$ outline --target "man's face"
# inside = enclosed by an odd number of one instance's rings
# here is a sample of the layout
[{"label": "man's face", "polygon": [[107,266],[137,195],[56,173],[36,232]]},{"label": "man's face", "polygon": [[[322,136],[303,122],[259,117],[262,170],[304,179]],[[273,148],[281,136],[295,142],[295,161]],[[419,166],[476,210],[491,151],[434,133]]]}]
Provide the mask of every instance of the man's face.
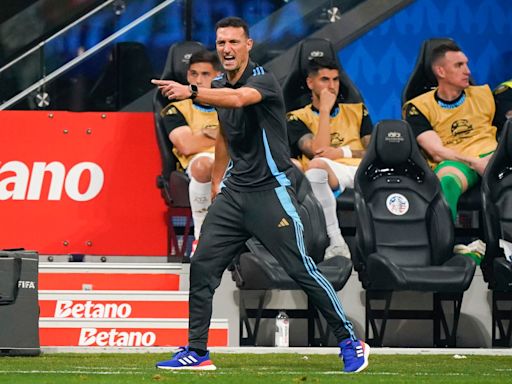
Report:
[{"label": "man's face", "polygon": [[444,58],[440,59],[436,65],[434,65],[434,70],[436,73],[440,84],[448,85],[462,90],[468,87],[471,73],[468,66],[468,60],[465,54],[460,51],[447,51]]},{"label": "man's face", "polygon": [[323,89],[328,89],[332,94],[338,95],[340,83],[339,75],[339,71],[334,69],[328,69],[324,68],[319,70],[317,74],[312,74],[307,77],[307,84],[312,93],[318,97],[320,97],[320,94]]},{"label": "man's face", "polygon": [[197,63],[191,64],[187,72],[187,81],[191,84],[197,85],[199,87],[211,88],[212,80],[220,73],[215,70],[212,64],[208,62],[199,62]]},{"label": "man's face", "polygon": [[227,72],[236,72],[242,68],[244,68],[249,59],[249,52],[252,47],[253,43],[252,39],[247,38],[242,27],[225,27],[221,28],[218,28],[216,34],[216,49],[222,65]]}]

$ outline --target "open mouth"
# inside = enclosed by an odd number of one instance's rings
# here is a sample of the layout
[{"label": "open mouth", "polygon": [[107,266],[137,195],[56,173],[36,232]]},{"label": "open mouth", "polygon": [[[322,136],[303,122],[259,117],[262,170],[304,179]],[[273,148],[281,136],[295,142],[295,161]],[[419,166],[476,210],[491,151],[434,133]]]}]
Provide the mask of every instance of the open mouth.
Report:
[{"label": "open mouth", "polygon": [[228,55],[224,56],[224,63],[227,64],[233,64],[235,61],[235,57],[231,55]]}]

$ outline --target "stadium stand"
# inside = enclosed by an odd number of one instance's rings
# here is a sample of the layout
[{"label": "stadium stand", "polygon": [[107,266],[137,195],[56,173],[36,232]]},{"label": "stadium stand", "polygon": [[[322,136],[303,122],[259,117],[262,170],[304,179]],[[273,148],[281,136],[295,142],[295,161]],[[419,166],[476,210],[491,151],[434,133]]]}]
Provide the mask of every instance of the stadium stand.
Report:
[{"label": "stadium stand", "polygon": [[[161,157],[162,169],[161,174],[157,176],[157,184],[168,208],[167,216],[168,236],[168,257],[175,256],[183,258],[185,254],[188,238],[192,224],[192,218],[188,190],[189,179],[185,173],[176,170],[177,160],[172,151],[172,144],[167,135],[160,112],[168,104],[168,100],[163,97],[157,88],[153,97],[153,110],[156,136]],[[188,60],[193,53],[204,48],[203,44],[195,41],[186,41],[173,44],[169,49],[164,69],[160,78],[177,81],[183,84],[187,84],[187,74]],[[185,225],[182,242],[179,244],[173,221],[175,217],[185,217]]]},{"label": "stadium stand", "polygon": [[[422,156],[408,124],[403,121],[386,120],[377,124],[365,157],[362,161],[356,174],[355,193],[357,220],[356,241],[357,249],[352,258],[366,294],[366,342],[375,346],[383,346],[387,319],[432,319],[434,325],[433,344],[438,347],[445,346],[455,347],[458,323],[464,291],[468,289],[475,271],[475,262],[468,257],[452,254],[454,235],[449,209],[442,196],[440,186],[434,174]],[[433,292],[433,310],[401,309],[389,309],[394,291],[408,291]],[[450,330],[442,302],[453,302],[453,322]],[[384,309],[375,309],[374,302],[384,302]],[[377,320],[381,320],[379,328]]]},{"label": "stadium stand", "polygon": [[[252,238],[247,243],[249,250],[236,258],[231,268],[232,272],[232,277],[240,291],[239,307],[240,315],[240,345],[256,345],[260,321],[263,318],[275,318],[279,311],[274,309],[263,309],[268,293],[272,290],[302,290],[299,286],[294,282],[276,260],[256,239]],[[309,254],[337,292],[341,290],[347,281],[352,270],[352,261],[339,255],[323,261],[325,249],[329,244],[322,208],[314,196],[308,181],[300,170],[293,168],[292,178],[296,179],[297,197],[300,206],[299,212],[304,228],[305,243]],[[286,309],[289,318],[308,318],[308,345],[326,345],[329,334],[318,320],[318,311],[308,302],[307,309]],[[258,303],[257,308],[250,308],[246,299],[247,291],[258,291]],[[315,339],[315,323],[318,327],[320,338]],[[254,328],[251,325],[251,319],[255,320]],[[248,336],[243,336],[245,330]]]},{"label": "stadium stand", "polygon": [[[482,181],[482,195],[486,250],[481,266],[485,280],[492,291],[492,345],[496,347],[510,347],[512,331],[512,288],[512,263],[505,256],[510,259],[511,255],[501,249],[500,241],[512,242],[512,120],[509,119],[505,124],[502,135],[495,153],[490,160]],[[508,309],[503,308],[508,304]]]}]

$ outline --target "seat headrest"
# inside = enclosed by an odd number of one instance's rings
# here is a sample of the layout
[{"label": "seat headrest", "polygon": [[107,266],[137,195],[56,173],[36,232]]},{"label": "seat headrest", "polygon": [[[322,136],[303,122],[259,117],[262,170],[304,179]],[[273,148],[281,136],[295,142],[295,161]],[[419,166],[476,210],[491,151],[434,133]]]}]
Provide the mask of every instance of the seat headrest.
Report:
[{"label": "seat headrest", "polygon": [[402,101],[403,103],[432,89],[437,87],[437,81],[431,68],[431,56],[433,49],[448,42],[454,42],[454,40],[450,38],[433,38],[424,41],[421,46],[414,69],[407,82],[402,95]]},{"label": "seat headrest", "polygon": [[507,150],[507,154],[509,159],[512,160],[512,119],[508,119],[505,123],[503,129],[503,135],[499,141],[503,141],[503,144]]},{"label": "seat headrest", "polygon": [[289,111],[302,107],[311,101],[311,92],[307,86],[306,82],[308,62],[313,58],[327,58],[336,62],[340,72],[340,98],[349,102],[363,102],[360,92],[345,72],[340,62],[334,46],[331,41],[323,38],[315,38],[311,37],[303,40],[297,45],[296,52],[287,76],[283,83],[283,95],[285,99],[286,106],[286,110]]},{"label": "seat headrest", "polygon": [[376,142],[375,146],[376,156],[384,165],[394,166],[406,163],[411,156],[412,148],[412,143],[411,132],[407,122],[399,120],[384,120],[377,124],[378,128],[375,130],[376,136],[375,138]]},{"label": "seat headrest", "polygon": [[202,43],[195,41],[186,41],[173,44],[169,49],[165,65],[160,79],[173,80],[184,84],[188,83],[186,77],[189,60],[192,54],[205,48]]}]

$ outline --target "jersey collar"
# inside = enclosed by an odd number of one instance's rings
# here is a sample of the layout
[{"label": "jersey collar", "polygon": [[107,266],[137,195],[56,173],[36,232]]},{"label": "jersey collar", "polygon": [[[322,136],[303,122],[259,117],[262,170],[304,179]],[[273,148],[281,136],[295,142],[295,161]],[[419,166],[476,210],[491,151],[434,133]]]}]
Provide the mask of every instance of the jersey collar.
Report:
[{"label": "jersey collar", "polygon": [[434,95],[435,99],[439,106],[444,109],[453,109],[458,107],[463,104],[466,98],[466,96],[465,91],[462,91],[461,95],[457,98],[454,100],[450,101],[446,101],[442,99],[438,96],[437,89]]},{"label": "jersey collar", "polygon": [[235,88],[239,88],[247,83],[247,80],[252,76],[254,67],[257,67],[257,64],[249,60],[248,64],[243,73],[240,79],[234,84],[229,83],[227,78],[227,74],[223,72],[222,76],[219,80],[220,85],[224,87]]},{"label": "jersey collar", "polygon": [[[336,117],[339,113],[340,109],[338,105],[339,104],[335,104],[331,110],[330,113],[330,117],[332,118]],[[311,104],[311,108],[314,113],[318,115],[319,114],[319,110]]]}]

